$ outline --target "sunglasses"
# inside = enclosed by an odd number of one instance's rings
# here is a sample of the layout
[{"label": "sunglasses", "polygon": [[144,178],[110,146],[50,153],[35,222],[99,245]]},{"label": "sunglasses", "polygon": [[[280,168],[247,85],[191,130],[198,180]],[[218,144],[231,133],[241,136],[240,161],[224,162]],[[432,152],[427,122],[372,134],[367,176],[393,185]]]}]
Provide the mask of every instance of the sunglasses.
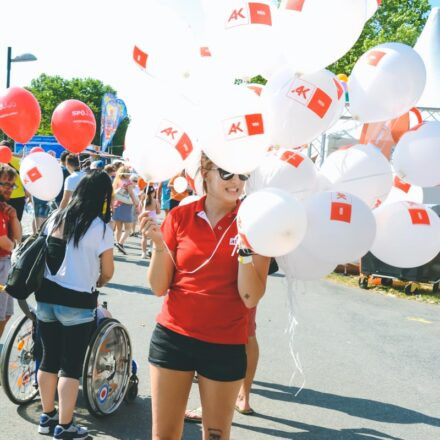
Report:
[{"label": "sunglasses", "polygon": [[17,187],[17,185],[5,182],[0,182],[0,186],[10,189],[16,189]]},{"label": "sunglasses", "polygon": [[[211,170],[217,170],[221,179],[225,181],[231,180],[235,174],[233,173],[231,173],[220,168],[211,168]],[[248,180],[250,176],[245,174],[238,174],[239,179],[242,181],[246,181]]]}]

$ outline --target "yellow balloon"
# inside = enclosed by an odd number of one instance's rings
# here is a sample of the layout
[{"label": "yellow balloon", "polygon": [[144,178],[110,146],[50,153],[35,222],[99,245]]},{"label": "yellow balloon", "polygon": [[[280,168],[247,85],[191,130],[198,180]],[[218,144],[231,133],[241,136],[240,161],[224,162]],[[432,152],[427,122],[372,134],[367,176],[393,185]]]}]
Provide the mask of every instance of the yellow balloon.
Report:
[{"label": "yellow balloon", "polygon": [[337,76],[339,80],[346,82],[348,82],[349,79],[347,75],[342,73],[343,74],[338,74]]}]

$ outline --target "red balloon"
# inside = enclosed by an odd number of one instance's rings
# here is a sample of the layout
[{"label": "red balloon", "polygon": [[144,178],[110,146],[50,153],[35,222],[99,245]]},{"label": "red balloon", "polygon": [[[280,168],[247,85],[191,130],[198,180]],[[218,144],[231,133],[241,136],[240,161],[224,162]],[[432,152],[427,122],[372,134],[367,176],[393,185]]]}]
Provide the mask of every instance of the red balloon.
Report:
[{"label": "red balloon", "polygon": [[81,153],[85,148],[91,144],[96,132],[96,123],[94,115],[90,108],[84,103],[78,100],[71,99],[64,101],[57,106],[52,115],[51,125],[53,133],[60,144],[72,153]]},{"label": "red balloon", "polygon": [[6,164],[10,162],[12,158],[12,153],[10,149],[6,146],[0,146],[0,162]]},{"label": "red balloon", "polygon": [[39,147],[34,147],[30,150],[29,154],[35,153],[38,152],[45,152],[45,150],[43,148]]},{"label": "red balloon", "polygon": [[7,89],[5,93],[0,96],[0,128],[10,137],[16,141],[22,143],[27,143],[34,135],[38,129],[41,119],[41,110],[38,102],[31,92],[19,87],[12,87]]}]

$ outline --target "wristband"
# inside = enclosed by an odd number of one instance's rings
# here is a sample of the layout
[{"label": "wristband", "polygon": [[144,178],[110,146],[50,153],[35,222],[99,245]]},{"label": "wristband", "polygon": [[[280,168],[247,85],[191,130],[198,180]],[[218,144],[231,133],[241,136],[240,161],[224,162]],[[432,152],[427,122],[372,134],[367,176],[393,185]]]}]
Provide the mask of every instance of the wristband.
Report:
[{"label": "wristband", "polygon": [[250,255],[245,256],[239,255],[238,257],[238,261],[239,263],[244,265],[247,264],[252,263],[252,256]]},{"label": "wristband", "polygon": [[251,249],[243,248],[239,248],[238,253],[238,255],[243,257],[252,256],[254,254],[252,250]]}]

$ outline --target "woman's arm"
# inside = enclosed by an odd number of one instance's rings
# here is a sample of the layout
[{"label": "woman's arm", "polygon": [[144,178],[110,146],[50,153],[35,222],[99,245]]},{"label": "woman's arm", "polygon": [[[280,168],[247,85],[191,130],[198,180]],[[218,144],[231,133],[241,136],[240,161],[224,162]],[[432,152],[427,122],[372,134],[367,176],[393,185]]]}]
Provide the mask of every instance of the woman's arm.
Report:
[{"label": "woman's arm", "polygon": [[105,251],[100,255],[100,275],[97,282],[97,287],[101,287],[105,285],[113,276],[114,272],[114,268],[113,249],[109,249]]},{"label": "woman's arm", "polygon": [[166,294],[171,284],[174,274],[174,263],[166,248],[160,228],[154,220],[150,217],[148,212],[144,212],[139,216],[140,224],[140,228],[145,237],[152,240],[153,244],[153,250],[147,276],[151,289],[156,296],[162,296]]},{"label": "woman's arm", "polygon": [[255,307],[264,294],[265,293],[267,277],[271,258],[258,255],[252,255],[252,262],[245,264],[239,262],[238,277],[238,289],[240,296],[246,307],[251,308]]}]

